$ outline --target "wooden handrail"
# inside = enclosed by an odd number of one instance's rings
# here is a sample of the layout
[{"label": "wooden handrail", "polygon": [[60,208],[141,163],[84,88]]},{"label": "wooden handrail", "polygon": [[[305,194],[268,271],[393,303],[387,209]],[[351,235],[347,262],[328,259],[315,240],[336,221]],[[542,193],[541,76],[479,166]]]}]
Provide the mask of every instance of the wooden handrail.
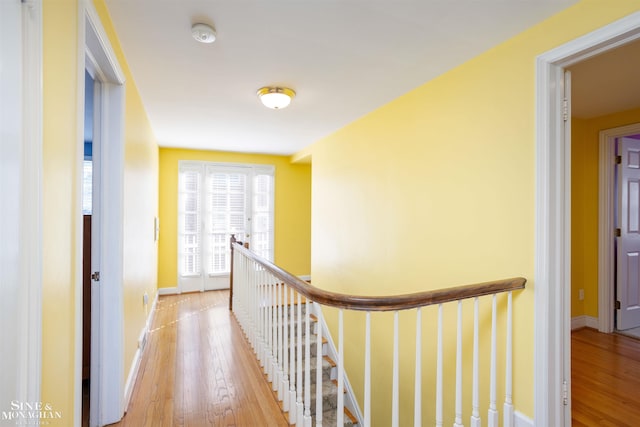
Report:
[{"label": "wooden handrail", "polygon": [[[231,242],[232,258],[234,250],[242,253],[259,264],[276,277],[280,279],[306,298],[318,303],[334,307],[362,311],[386,311],[403,310],[432,305],[498,293],[511,291],[525,288],[526,279],[521,277],[512,278],[442,289],[392,296],[360,296],[337,293],[320,289],[300,279],[235,242],[233,236]],[[230,293],[233,294],[233,280],[231,280]]]}]

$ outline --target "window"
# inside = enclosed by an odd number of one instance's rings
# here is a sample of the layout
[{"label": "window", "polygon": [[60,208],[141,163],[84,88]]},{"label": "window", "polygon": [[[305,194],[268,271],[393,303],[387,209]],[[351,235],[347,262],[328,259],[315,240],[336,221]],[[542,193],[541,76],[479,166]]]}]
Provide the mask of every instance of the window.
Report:
[{"label": "window", "polygon": [[252,250],[269,260],[273,260],[273,220],[274,166],[240,165],[186,161],[181,161],[179,165],[178,228],[179,287],[182,292],[197,290],[227,288],[230,269],[230,237],[233,233],[239,241],[249,241]]},{"label": "window", "polygon": [[92,206],[93,180],[92,176],[93,170],[93,164],[92,160],[84,160],[83,165],[83,192],[82,205],[83,215],[92,215]]}]

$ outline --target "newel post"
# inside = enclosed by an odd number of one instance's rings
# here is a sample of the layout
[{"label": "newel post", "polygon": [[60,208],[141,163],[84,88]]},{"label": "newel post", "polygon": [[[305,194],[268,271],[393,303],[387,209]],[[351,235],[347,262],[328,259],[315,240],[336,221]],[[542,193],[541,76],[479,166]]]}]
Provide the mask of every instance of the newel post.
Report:
[{"label": "newel post", "polygon": [[231,311],[233,307],[233,282],[234,260],[234,246],[236,242],[235,234],[231,234],[230,241],[230,252],[231,256],[230,263],[230,281],[229,304],[229,310]]}]

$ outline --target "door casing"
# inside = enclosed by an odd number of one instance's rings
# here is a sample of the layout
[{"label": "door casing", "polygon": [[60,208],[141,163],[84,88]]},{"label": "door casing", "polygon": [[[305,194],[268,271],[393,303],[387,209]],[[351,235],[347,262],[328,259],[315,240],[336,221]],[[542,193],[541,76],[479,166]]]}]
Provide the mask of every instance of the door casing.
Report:
[{"label": "door casing", "polygon": [[[91,1],[81,0],[78,4],[78,45],[77,76],[84,76],[85,66],[91,67],[99,87],[99,129],[94,137],[100,141],[100,173],[96,178],[102,183],[99,204],[100,225],[96,235],[92,235],[99,243],[100,283],[92,283],[91,379],[91,393],[90,426],[110,424],[120,420],[124,412],[124,362],[123,255],[124,141],[124,122],[125,78],[96,10]],[[82,211],[82,168],[84,157],[84,79],[78,79],[77,179],[76,186],[77,201],[76,240],[76,290],[75,397],[76,425],[80,425],[82,401]]]},{"label": "door casing", "polygon": [[613,233],[616,221],[615,214],[615,147],[616,139],[623,136],[640,133],[640,123],[603,130],[599,134],[599,203],[598,274],[598,331],[606,333],[610,333],[614,331],[615,273],[614,252],[615,248],[615,239]]},{"label": "door casing", "polygon": [[535,425],[571,426],[570,344],[571,230],[571,143],[565,134],[564,111],[564,70],[571,65],[603,52],[640,38],[640,11],[626,17],[538,56],[536,63],[536,152],[535,275],[534,400]]},{"label": "door casing", "polygon": [[6,240],[7,245],[0,245],[0,256],[7,263],[0,266],[0,279],[5,297],[14,296],[10,301],[13,309],[0,314],[0,319],[11,338],[2,344],[11,355],[3,363],[3,369],[11,371],[8,380],[0,386],[0,395],[3,406],[14,399],[24,402],[38,402],[41,398],[42,366],[42,287],[43,273],[42,228],[42,179],[43,173],[42,102],[42,0],[32,0],[28,2],[4,2],[0,8],[0,52],[3,64],[3,76],[8,79],[2,89],[2,103],[11,108],[3,109],[0,124],[2,128],[2,143],[0,147],[0,178],[9,184],[2,203],[13,204],[1,207],[3,223],[0,227],[0,232]]}]

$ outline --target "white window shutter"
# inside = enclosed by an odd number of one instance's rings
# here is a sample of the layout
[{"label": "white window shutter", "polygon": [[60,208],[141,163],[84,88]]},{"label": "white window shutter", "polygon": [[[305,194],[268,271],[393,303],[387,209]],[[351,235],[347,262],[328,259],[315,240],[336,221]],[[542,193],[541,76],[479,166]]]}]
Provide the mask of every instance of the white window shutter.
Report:
[{"label": "white window shutter", "polygon": [[252,250],[269,260],[273,260],[274,210],[274,180],[275,170],[274,166],[224,164],[193,161],[179,161],[179,208],[178,233],[179,275],[184,278],[203,276],[205,280],[211,280],[228,274],[230,270],[230,253],[229,240],[232,233],[240,241],[246,241],[248,236]]},{"label": "white window shutter", "polygon": [[178,239],[179,265],[179,275],[184,276],[196,276],[201,274],[201,260],[202,256],[201,239],[201,226],[202,222],[201,213],[201,187],[202,173],[201,168],[187,165],[181,168],[179,175],[178,209],[179,209]]},{"label": "white window shutter", "polygon": [[246,173],[234,171],[238,169],[213,165],[207,165],[207,229],[209,246],[208,251],[207,273],[211,275],[228,273],[230,269],[230,260],[229,239],[231,234],[235,234],[239,240],[243,240],[246,230],[246,209],[247,177]]},{"label": "white window shutter", "polygon": [[252,223],[251,240],[252,246],[252,250],[261,256],[269,260],[273,261],[274,221],[274,168],[261,167],[255,169],[253,180]]}]

